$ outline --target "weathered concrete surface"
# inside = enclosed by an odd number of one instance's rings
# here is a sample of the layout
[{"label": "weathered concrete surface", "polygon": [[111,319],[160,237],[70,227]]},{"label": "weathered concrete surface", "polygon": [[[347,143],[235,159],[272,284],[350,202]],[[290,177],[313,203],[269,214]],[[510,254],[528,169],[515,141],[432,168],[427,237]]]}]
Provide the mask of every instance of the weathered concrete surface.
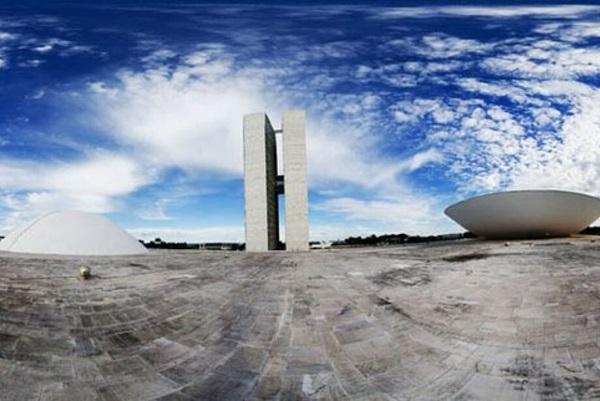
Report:
[{"label": "weathered concrete surface", "polygon": [[244,116],[244,185],[245,207],[245,232],[246,250],[251,251],[264,251],[277,249],[279,238],[278,196],[276,189],[277,167],[276,137],[269,119],[265,113],[255,113]]},{"label": "weathered concrete surface", "polygon": [[285,234],[286,250],[293,251],[305,251],[309,249],[308,205],[307,182],[307,158],[306,153],[305,114],[304,110],[292,110],[284,112],[282,121],[283,135],[283,155],[285,182]]},{"label": "weathered concrete surface", "polygon": [[[95,259],[30,258],[0,254],[0,400],[232,400],[551,400],[600,399],[600,242],[583,239],[532,242],[463,242],[375,249],[260,254],[213,252],[154,252],[142,256]],[[76,276],[81,264],[91,265],[95,277],[85,282]]]}]

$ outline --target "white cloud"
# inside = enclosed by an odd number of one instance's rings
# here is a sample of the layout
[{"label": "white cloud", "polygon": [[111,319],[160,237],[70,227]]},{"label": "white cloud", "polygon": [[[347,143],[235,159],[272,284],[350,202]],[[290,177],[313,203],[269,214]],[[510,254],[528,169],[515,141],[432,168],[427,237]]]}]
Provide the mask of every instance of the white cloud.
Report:
[{"label": "white cloud", "polygon": [[560,140],[533,148],[527,153],[515,168],[512,174],[513,188],[545,188],[568,189],[589,193],[597,196],[600,195],[600,148],[600,91],[596,90],[593,95],[582,96],[576,99],[576,106],[573,113],[565,117],[560,132]]},{"label": "white cloud", "polygon": [[426,99],[418,98],[411,101],[400,101],[391,106],[391,112],[396,122],[403,123],[413,123],[427,117],[431,118],[433,122],[441,124],[447,123],[455,119],[456,113],[441,100],[437,99]]},{"label": "white cloud", "polygon": [[[14,52],[20,55],[14,58],[21,60],[16,64],[20,67],[37,67],[44,62],[43,57],[52,52],[57,52],[60,56],[67,57],[78,54],[95,52],[93,47],[80,44],[67,40],[56,37],[42,38],[34,36],[29,33],[15,33],[0,31],[0,68],[8,66],[8,55],[12,56]],[[29,50],[36,53],[39,58],[24,59],[24,55],[23,50]],[[14,27],[22,28],[22,24],[15,24]]]},{"label": "white cloud", "polygon": [[176,53],[170,49],[166,48],[162,48],[154,51],[147,56],[146,56],[141,59],[142,62],[148,64],[148,65],[159,64],[171,59],[177,56],[177,53]]},{"label": "white cloud", "polygon": [[495,190],[507,185],[509,181],[510,160],[514,159],[529,143],[523,126],[513,115],[503,108],[493,105],[487,105],[483,102],[475,100],[447,99],[443,101],[437,99],[436,103],[452,109],[454,114],[452,123],[443,125],[441,130],[436,128],[431,130],[427,133],[427,142],[435,145],[435,149],[440,155],[433,154],[448,165],[448,177],[457,182],[459,188],[467,191],[480,190]]},{"label": "white cloud", "polygon": [[6,68],[8,64],[8,58],[6,55],[6,53],[9,49],[8,43],[9,44],[18,38],[18,35],[7,32],[0,31],[0,69]]},{"label": "white cloud", "polygon": [[200,51],[188,56],[183,64],[175,66],[172,71],[163,66],[158,67],[152,66],[140,72],[125,70],[119,74],[115,83],[94,82],[89,85],[95,107],[93,111],[104,124],[103,130],[129,146],[133,146],[138,154],[144,154],[159,167],[178,166],[187,169],[200,169],[229,174],[240,175],[242,168],[241,123],[243,115],[250,112],[265,110],[265,102],[262,97],[264,90],[261,81],[233,70],[228,59],[215,58],[214,51],[204,52]]},{"label": "white cloud", "polygon": [[328,199],[314,206],[318,211],[341,215],[348,223],[358,222],[369,227],[368,231],[380,233],[389,232],[404,232],[414,234],[425,234],[432,233],[439,229],[439,223],[443,224],[443,219],[441,211],[432,198],[424,196],[415,196],[406,193],[396,199],[385,198],[363,199],[348,197],[343,197]]},{"label": "white cloud", "polygon": [[46,93],[44,89],[39,89],[30,96],[31,99],[38,100],[44,97]]},{"label": "white cloud", "polygon": [[118,89],[109,87],[103,82],[95,81],[97,82],[92,82],[88,83],[88,87],[90,91],[96,94],[105,95],[111,98],[114,98],[118,93],[119,95],[119,91]]},{"label": "white cloud", "polygon": [[64,166],[58,165],[41,176],[41,186],[65,192],[75,192],[94,195],[113,196],[125,195],[144,185],[148,182],[148,170],[144,171],[136,162],[126,157],[111,155],[100,155],[89,160]]},{"label": "white cloud", "polygon": [[442,162],[444,157],[442,153],[436,149],[431,148],[419,153],[414,155],[410,158],[400,165],[402,170],[411,171],[411,172],[419,169],[429,164],[434,163],[438,163]]},{"label": "white cloud", "polygon": [[145,169],[126,157],[112,154],[98,154],[87,159],[71,162],[40,162],[5,160],[0,164],[0,185],[3,189],[2,204],[9,211],[5,216],[4,227],[12,227],[34,217],[54,210],[71,209],[102,213],[115,211],[121,208],[120,199],[150,182],[153,178],[151,170]]},{"label": "white cloud", "polygon": [[565,98],[569,106],[577,106],[580,99],[587,97],[593,97],[596,92],[596,90],[588,85],[574,80],[562,80],[549,79],[545,80],[535,80],[519,81],[518,84],[525,90],[530,91],[530,93],[539,95],[550,98],[554,101],[557,101],[564,104]]},{"label": "white cloud", "polygon": [[581,14],[594,13],[600,12],[600,7],[596,6],[578,5],[568,5],[550,6],[502,6],[480,7],[470,7],[466,6],[446,7],[442,8],[442,12],[453,15],[468,16],[511,17],[535,16],[544,17],[562,17],[577,16]]},{"label": "white cloud", "polygon": [[588,5],[561,5],[559,6],[453,6],[431,7],[403,7],[375,8],[371,10],[375,18],[382,18],[386,19],[395,18],[428,18],[438,16],[481,17],[509,18],[529,16],[540,17],[576,17],[585,14],[600,12],[600,7]]},{"label": "white cloud", "polygon": [[31,50],[41,53],[47,53],[58,47],[66,48],[72,44],[73,42],[57,38],[51,38],[35,45]]},{"label": "white cloud", "polygon": [[486,95],[498,97],[506,96],[516,103],[524,103],[536,100],[531,99],[527,92],[521,88],[515,86],[512,82],[504,81],[496,81],[496,83],[484,82],[474,78],[460,78],[455,82],[467,91],[477,92]]},{"label": "white cloud", "polygon": [[591,48],[562,48],[553,50],[530,49],[525,52],[517,54],[511,54],[495,57],[488,58],[481,63],[483,67],[489,69],[490,71],[508,76],[513,76],[531,78],[554,79],[561,79],[582,76],[592,76],[600,73],[600,50]]},{"label": "white cloud", "polygon": [[308,168],[311,187],[320,187],[327,186],[332,182],[345,182],[367,187],[371,187],[385,183],[393,185],[393,179],[390,183],[389,176],[395,168],[392,163],[386,163],[382,160],[378,160],[374,155],[369,155],[368,151],[375,152],[373,138],[362,138],[360,133],[350,127],[344,130],[340,130],[340,126],[326,121],[312,121],[308,128],[310,135],[307,139],[307,146]]},{"label": "white cloud", "polygon": [[[72,44],[74,45],[67,46],[65,49],[61,50],[60,55],[63,56],[70,56],[78,54],[89,53],[93,53],[95,49],[91,46]],[[99,54],[103,54],[105,53],[101,53]]]},{"label": "white cloud", "polygon": [[377,139],[363,136],[361,132],[351,127],[342,128],[342,126],[325,122],[313,121],[309,127],[310,136],[307,143],[308,151],[308,165],[311,189],[328,188],[333,183],[347,183],[359,185],[364,188],[375,189],[382,192],[394,193],[405,190],[405,186],[400,179],[399,174],[418,169],[441,160],[441,155],[433,150],[418,152],[406,158],[386,158],[379,154]]},{"label": "white cloud", "polygon": [[414,61],[406,62],[402,64],[404,71],[420,75],[428,75],[452,72],[456,71],[465,67],[470,64],[462,62],[455,60],[449,60],[451,61],[437,62],[431,61],[433,62]]},{"label": "white cloud", "polygon": [[[440,59],[444,59],[456,57],[461,57],[471,54],[478,54],[486,52],[492,49],[492,46],[475,40],[459,38],[441,33],[429,34],[419,38],[415,37],[410,37],[393,40],[387,43],[386,46],[392,49],[397,49],[410,52],[427,58]],[[458,64],[453,65],[458,67]]]},{"label": "white cloud", "polygon": [[559,111],[554,108],[548,107],[541,108],[532,109],[532,113],[537,124],[541,127],[555,126],[562,121],[562,115]]},{"label": "white cloud", "polygon": [[335,41],[306,47],[306,46],[286,48],[289,55],[295,59],[302,62],[309,61],[314,61],[332,58],[345,58],[355,56],[360,46],[360,43],[349,41]]},{"label": "white cloud", "polygon": [[593,38],[600,37],[600,23],[589,21],[579,21],[575,22],[566,23],[556,22],[543,24],[534,29],[535,32],[545,35],[550,35],[566,42],[579,42]]},{"label": "white cloud", "polygon": [[32,68],[37,67],[43,63],[44,63],[44,61],[39,59],[31,59],[19,63],[18,65],[21,67]]},{"label": "white cloud", "polygon": [[0,42],[6,42],[4,41],[14,40],[17,36],[13,34],[6,32],[1,32],[0,30]]},{"label": "white cloud", "polygon": [[[504,94],[527,105],[526,114],[519,110],[509,110],[492,104],[474,103],[458,112],[459,107],[455,107],[460,124],[456,128],[447,126],[445,131],[428,133],[429,141],[443,151],[449,168],[449,175],[464,192],[477,192],[507,189],[548,188],[579,191],[596,195],[600,195],[600,116],[600,91],[583,83],[572,80],[531,80],[521,79],[510,83],[510,92],[501,92],[501,86],[496,90],[497,94]],[[496,87],[477,81],[471,80],[460,83],[481,93],[492,94]],[[557,109],[554,104],[567,108],[567,112]],[[447,104],[453,105],[453,100],[445,100]]]}]

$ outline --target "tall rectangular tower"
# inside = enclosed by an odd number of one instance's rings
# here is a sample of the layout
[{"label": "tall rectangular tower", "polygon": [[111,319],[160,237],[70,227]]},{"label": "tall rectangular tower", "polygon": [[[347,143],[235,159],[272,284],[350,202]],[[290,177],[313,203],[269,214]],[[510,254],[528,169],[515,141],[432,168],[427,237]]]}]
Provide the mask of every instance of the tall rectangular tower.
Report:
[{"label": "tall rectangular tower", "polygon": [[290,110],[283,113],[282,127],[284,182],[285,204],[285,236],[286,250],[296,251],[309,250],[308,215],[307,174],[305,120],[305,113],[301,110]]},{"label": "tall rectangular tower", "polygon": [[[260,112],[244,116],[244,170],[246,251],[262,252],[277,249],[279,240],[279,222],[278,195],[285,194],[285,217],[286,251],[303,251],[309,249],[308,234],[308,207],[306,155],[305,114],[303,110],[292,110],[284,112],[281,130],[274,131],[266,114]],[[282,132],[283,175],[278,175],[277,156],[277,141],[276,132]]]},{"label": "tall rectangular tower", "polygon": [[265,113],[256,113],[244,116],[243,132],[244,138],[244,176],[245,198],[245,224],[246,250],[259,252],[277,249],[279,239],[278,204],[278,197],[276,188],[277,172],[277,158],[275,133],[268,118]]}]

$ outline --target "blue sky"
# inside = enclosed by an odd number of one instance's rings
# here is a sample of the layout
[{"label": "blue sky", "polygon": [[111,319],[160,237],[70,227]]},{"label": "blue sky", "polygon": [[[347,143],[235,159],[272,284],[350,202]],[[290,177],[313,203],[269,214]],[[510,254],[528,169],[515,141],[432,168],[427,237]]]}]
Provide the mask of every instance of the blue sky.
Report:
[{"label": "blue sky", "polygon": [[332,239],[371,233],[405,232],[415,234],[455,232],[462,230],[442,214],[446,206],[465,197],[505,189],[546,188],[574,190],[600,196],[600,5],[550,5],[510,6],[431,3],[418,7],[386,2],[386,6],[357,5],[206,5],[190,3],[164,5],[122,1],[94,6],[63,3],[0,5],[0,226],[2,233],[40,214],[59,209],[77,209],[105,214],[139,237],[194,241],[243,240],[242,115],[265,110],[277,127],[282,110],[299,107],[307,110],[311,239]]}]

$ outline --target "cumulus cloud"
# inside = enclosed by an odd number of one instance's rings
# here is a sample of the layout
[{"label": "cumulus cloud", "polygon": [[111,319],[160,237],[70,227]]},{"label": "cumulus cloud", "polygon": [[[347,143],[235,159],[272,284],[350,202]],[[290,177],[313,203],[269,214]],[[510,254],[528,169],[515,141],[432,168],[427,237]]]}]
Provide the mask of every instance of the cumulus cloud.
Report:
[{"label": "cumulus cloud", "polygon": [[403,123],[416,122],[426,117],[430,117],[433,122],[443,124],[452,121],[455,117],[455,112],[442,101],[438,99],[420,99],[400,101],[390,107],[394,118],[397,122]]},{"label": "cumulus cloud", "polygon": [[233,70],[228,59],[215,54],[214,50],[196,52],[187,56],[182,64],[174,65],[172,70],[163,65],[157,67],[151,66],[140,72],[129,70],[120,71],[114,83],[94,82],[89,85],[94,108],[94,114],[108,125],[102,129],[123,143],[134,147],[137,153],[145,155],[158,166],[179,166],[186,169],[200,169],[227,174],[239,175],[242,169],[241,124],[243,114],[266,109],[261,81]]},{"label": "cumulus cloud", "polygon": [[[442,152],[444,162],[448,167],[447,175],[463,193],[474,193],[513,188],[544,188],[569,189],[600,195],[597,172],[600,168],[598,140],[600,136],[598,90],[595,86],[581,81],[599,75],[598,49],[582,42],[597,35],[597,24],[590,22],[565,22],[560,23],[542,24],[533,32],[550,34],[550,38],[541,38],[534,36],[500,40],[479,47],[471,43],[464,46],[478,52],[478,66],[494,78],[484,79],[464,74],[454,82],[464,90],[472,93],[472,99],[446,98],[418,98],[396,102],[389,109],[391,115],[400,126],[417,126],[427,131],[426,140]],[[425,49],[435,56],[436,50],[460,61],[473,52],[459,50],[462,46],[439,45],[437,50],[422,40]],[[424,50],[414,49],[415,38],[397,42],[407,51],[417,53]],[[532,13],[532,9],[520,9],[516,11],[506,10],[506,14]]]},{"label": "cumulus cloud", "polygon": [[439,62],[435,62],[409,61],[402,64],[402,67],[404,71],[416,74],[423,75],[428,75],[452,72],[462,69],[470,64],[460,61],[454,60]]},{"label": "cumulus cloud", "polygon": [[506,80],[499,80],[493,83],[487,82],[474,78],[459,78],[456,82],[459,86],[468,91],[475,92],[494,97],[506,97],[518,104],[525,103],[534,102],[537,100],[532,98],[524,89],[514,85],[514,83]]},{"label": "cumulus cloud", "polygon": [[560,131],[560,139],[531,149],[516,167],[512,174],[513,186],[517,188],[536,188],[545,187],[576,190],[596,195],[600,195],[600,141],[600,91],[594,90],[592,94],[576,98],[573,113],[565,118]]},{"label": "cumulus cloud", "polygon": [[[547,105],[539,107],[528,106],[529,114],[519,114],[519,119],[512,113],[498,106],[483,103],[467,105],[458,115],[457,124],[441,132],[433,130],[428,137],[431,142],[438,145],[450,167],[449,174],[457,179],[458,185],[465,192],[476,192],[506,189],[549,188],[580,191],[596,195],[600,194],[599,176],[600,158],[598,151],[600,147],[599,91],[584,84],[571,81],[531,81],[520,83],[530,96],[545,97]],[[558,104],[570,106],[569,114],[562,113],[550,105],[555,98],[559,99]]]},{"label": "cumulus cloud", "polygon": [[462,57],[469,54],[475,54],[487,52],[491,49],[490,45],[471,39],[465,39],[441,33],[434,33],[425,35],[419,38],[415,37],[409,37],[393,40],[386,44],[386,47],[390,47],[391,49],[409,51],[414,54],[433,59],[444,59],[456,57]]},{"label": "cumulus cloud", "polygon": [[140,167],[127,157],[109,154],[94,155],[89,159],[79,160],[72,162],[55,162],[49,161],[39,162],[17,161],[3,161],[0,165],[0,185],[4,188],[9,188],[17,190],[24,190],[31,189],[35,190],[44,189],[68,192],[79,191],[83,193],[113,196],[126,194],[142,185],[146,179]]},{"label": "cumulus cloud", "polygon": [[572,77],[587,76],[592,76],[600,73],[600,50],[587,48],[577,48],[537,49],[533,48],[521,53],[505,55],[486,59],[482,64],[485,68],[495,73],[512,75],[517,77],[553,79],[563,79]]},{"label": "cumulus cloud", "polygon": [[3,189],[1,204],[7,212],[4,227],[13,227],[27,219],[58,209],[72,209],[103,213],[120,210],[120,198],[131,193],[150,182],[153,178],[150,170],[143,168],[127,157],[113,154],[98,154],[85,159],[68,162],[37,162],[17,160],[4,160],[0,165],[0,185]]}]

